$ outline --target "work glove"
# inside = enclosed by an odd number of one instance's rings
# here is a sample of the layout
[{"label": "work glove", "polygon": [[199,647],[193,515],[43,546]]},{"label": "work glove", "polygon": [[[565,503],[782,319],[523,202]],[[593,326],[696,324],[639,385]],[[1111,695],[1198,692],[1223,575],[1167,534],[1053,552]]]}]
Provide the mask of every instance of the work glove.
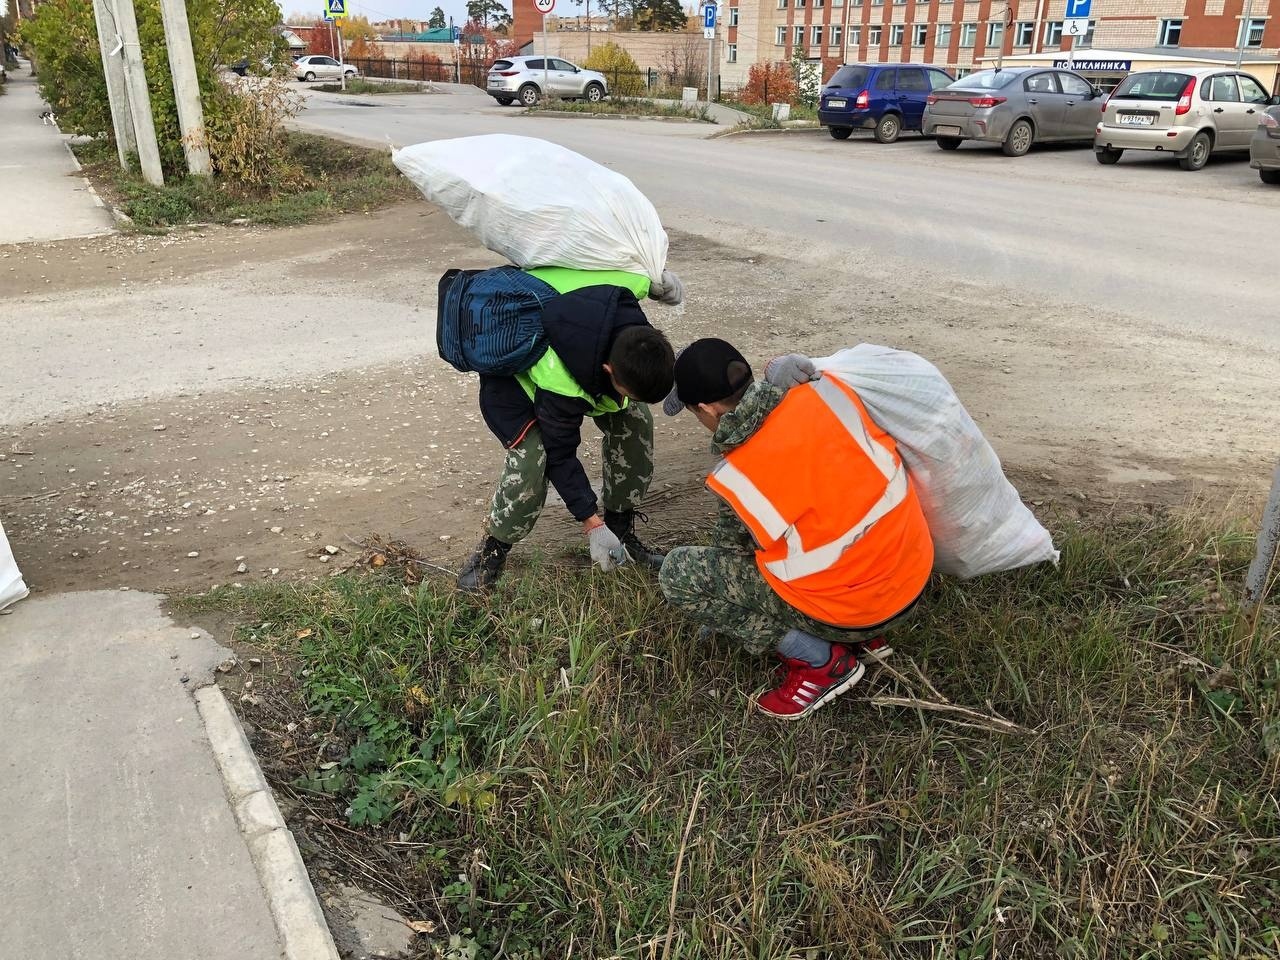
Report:
[{"label": "work glove", "polygon": [[617,536],[606,525],[602,524],[591,529],[587,534],[591,559],[603,572],[609,572],[626,563],[628,558],[625,548]]},{"label": "work glove", "polygon": [[679,305],[683,300],[683,284],[679,277],[672,271],[664,270],[659,283],[651,282],[649,298],[671,306]]},{"label": "work glove", "polygon": [[785,391],[792,387],[820,379],[820,374],[810,358],[801,354],[788,354],[774,359],[767,364],[765,378],[768,383]]}]

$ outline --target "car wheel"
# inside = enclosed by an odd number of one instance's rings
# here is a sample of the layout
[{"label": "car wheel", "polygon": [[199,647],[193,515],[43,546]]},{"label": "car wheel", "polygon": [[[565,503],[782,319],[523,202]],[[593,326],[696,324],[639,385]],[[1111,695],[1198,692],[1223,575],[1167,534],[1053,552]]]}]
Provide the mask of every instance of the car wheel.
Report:
[{"label": "car wheel", "polygon": [[1020,157],[1028,153],[1034,140],[1034,131],[1030,122],[1024,119],[1020,119],[1013,124],[1002,146],[1002,150],[1005,156],[1012,157]]},{"label": "car wheel", "polygon": [[1179,158],[1179,164],[1183,170],[1192,172],[1201,170],[1207,163],[1212,150],[1212,141],[1208,133],[1201,131],[1193,139],[1185,156]]},{"label": "car wheel", "polygon": [[585,99],[591,103],[598,103],[604,99],[605,94],[603,89],[599,84],[593,83],[587,86],[585,93]]},{"label": "car wheel", "polygon": [[540,97],[540,92],[536,86],[532,84],[527,84],[520,89],[518,93],[518,99],[525,107],[532,107],[538,104]]},{"label": "car wheel", "polygon": [[886,144],[895,142],[899,137],[901,130],[901,120],[896,114],[886,114],[881,118],[874,131],[874,137],[879,143]]},{"label": "car wheel", "polygon": [[309,83],[315,81],[316,77],[315,73],[311,71],[307,71],[304,76],[304,81]]},{"label": "car wheel", "polygon": [[1095,156],[1098,163],[1105,165],[1114,165],[1120,160],[1123,154],[1123,149],[1119,149],[1107,147],[1103,147],[1095,151]]},{"label": "car wheel", "polygon": [[1263,169],[1258,172],[1262,183],[1273,185],[1280,185],[1280,169]]},{"label": "car wheel", "polygon": [[953,151],[958,149],[962,141],[961,138],[940,136],[935,138],[937,144],[940,149],[948,151]]},{"label": "car wheel", "polygon": [[514,102],[514,99],[509,97],[498,97],[500,98],[495,98],[499,104],[504,107],[509,106]]},{"label": "car wheel", "polygon": [[349,79],[355,77],[357,72],[354,70],[345,71],[345,76]]},{"label": "car wheel", "polygon": [[835,127],[833,126],[828,128],[831,138],[838,140],[846,140],[852,135],[852,128],[848,127]]}]

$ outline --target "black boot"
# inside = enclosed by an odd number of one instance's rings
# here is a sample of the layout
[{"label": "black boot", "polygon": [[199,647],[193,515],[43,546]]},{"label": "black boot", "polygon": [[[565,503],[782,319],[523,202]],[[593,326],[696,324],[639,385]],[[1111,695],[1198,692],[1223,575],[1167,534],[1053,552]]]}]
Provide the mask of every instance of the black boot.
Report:
[{"label": "black boot", "polygon": [[634,530],[634,522],[637,515],[647,522],[647,517],[632,510],[618,512],[606,510],[604,516],[604,522],[624,546],[632,561],[655,569],[660,568],[665,558],[665,555],[648,547],[640,541]]},{"label": "black boot", "polygon": [[511,545],[498,540],[491,536],[486,536],[462,570],[457,581],[458,588],[463,591],[473,593],[483,592],[492,587],[498,579]]}]

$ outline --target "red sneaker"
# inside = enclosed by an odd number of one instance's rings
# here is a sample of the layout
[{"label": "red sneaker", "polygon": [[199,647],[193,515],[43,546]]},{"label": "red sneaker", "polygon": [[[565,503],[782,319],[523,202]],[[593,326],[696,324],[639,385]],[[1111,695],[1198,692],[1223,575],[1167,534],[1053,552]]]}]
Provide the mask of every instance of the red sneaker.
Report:
[{"label": "red sneaker", "polygon": [[852,644],[853,649],[860,660],[869,660],[873,662],[882,662],[890,657],[894,652],[892,647],[885,638],[881,636]]},{"label": "red sneaker", "polygon": [[758,708],[767,715],[784,720],[799,719],[818,709],[857,683],[865,673],[865,666],[859,662],[851,649],[839,644],[832,644],[832,654],[828,663],[820,667],[814,667],[802,660],[783,658],[783,666],[785,673],[779,686],[761,695],[757,702]]}]

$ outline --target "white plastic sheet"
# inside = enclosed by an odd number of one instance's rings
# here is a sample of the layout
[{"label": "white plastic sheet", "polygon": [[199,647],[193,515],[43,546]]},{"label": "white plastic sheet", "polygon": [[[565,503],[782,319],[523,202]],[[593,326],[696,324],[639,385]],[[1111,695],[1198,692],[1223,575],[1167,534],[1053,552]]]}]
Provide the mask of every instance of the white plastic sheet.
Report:
[{"label": "white plastic sheet", "polygon": [[0,525],[0,609],[26,597],[29,592],[21,576],[1,523]]},{"label": "white plastic sheet", "polygon": [[588,270],[619,270],[645,275],[661,290],[669,242],[654,206],[628,178],[563,147],[535,138],[497,134],[421,143],[393,152],[392,161],[428,200],[440,206],[457,223],[473,231],[486,248],[500,254],[522,269],[551,266]]},{"label": "white plastic sheet", "polygon": [[1058,563],[1059,555],[1048,532],[1036,519],[1004,475],[998,457],[937,367],[913,353],[869,344],[862,344],[813,362],[853,387],[876,423],[894,438],[916,489],[935,544],[935,570],[966,578],[1047,561]]}]

